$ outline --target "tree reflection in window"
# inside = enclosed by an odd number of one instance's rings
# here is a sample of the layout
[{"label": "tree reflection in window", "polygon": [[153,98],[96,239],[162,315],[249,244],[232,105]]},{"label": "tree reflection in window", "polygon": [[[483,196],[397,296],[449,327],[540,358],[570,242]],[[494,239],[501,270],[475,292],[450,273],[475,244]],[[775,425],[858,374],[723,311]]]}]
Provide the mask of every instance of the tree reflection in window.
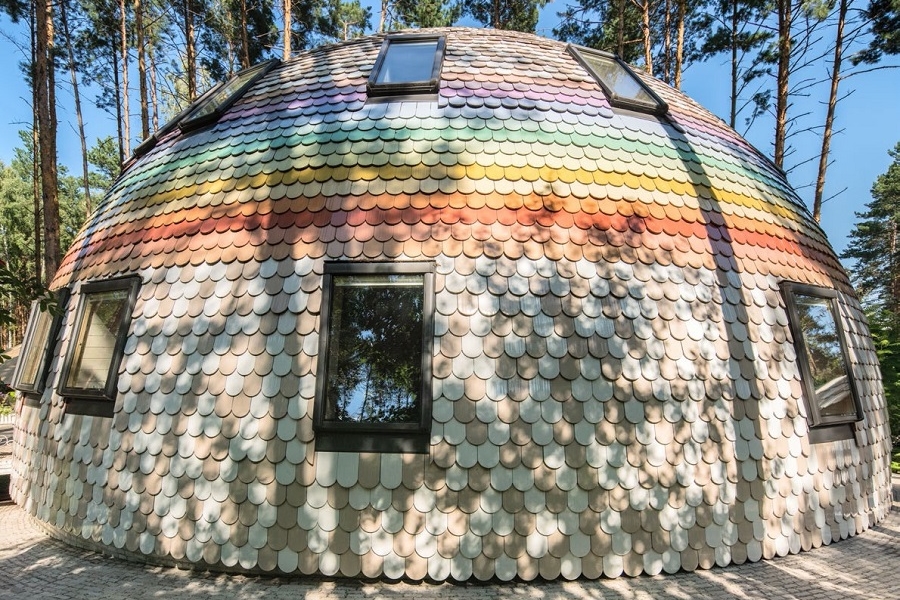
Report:
[{"label": "tree reflection in window", "polygon": [[839,294],[837,290],[784,281],[781,286],[795,347],[802,388],[810,427],[810,440],[814,442],[824,442],[843,439],[852,434],[852,429],[830,427],[844,424],[850,424],[863,418],[859,396],[850,366],[850,357],[839,311]]},{"label": "tree reflection in window", "polygon": [[856,412],[851,393],[847,367],[830,299],[796,293],[794,299],[800,326],[803,335],[806,355],[820,417],[855,416]]},{"label": "tree reflection in window", "polygon": [[61,394],[67,398],[103,400],[115,400],[116,382],[119,364],[121,360],[140,281],[134,277],[86,283],[81,290],[81,300],[65,361],[63,368]]},{"label": "tree reflection in window", "polygon": [[368,275],[335,275],[333,281],[325,411],[325,421],[368,423],[418,423],[421,417],[423,306],[423,274],[372,274]]}]

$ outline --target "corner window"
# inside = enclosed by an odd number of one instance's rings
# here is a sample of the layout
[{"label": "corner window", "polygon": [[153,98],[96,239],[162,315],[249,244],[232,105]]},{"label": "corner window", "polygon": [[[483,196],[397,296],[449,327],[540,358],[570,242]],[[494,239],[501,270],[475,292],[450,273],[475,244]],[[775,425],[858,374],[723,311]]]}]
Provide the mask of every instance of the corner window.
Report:
[{"label": "corner window", "polygon": [[445,38],[438,36],[417,35],[389,36],[384,41],[368,81],[368,96],[384,96],[436,94],[439,88],[441,71],[445,47]]},{"label": "corner window", "polygon": [[838,295],[835,290],[791,283],[782,285],[783,293],[799,364],[811,428],[851,423],[862,419],[858,394],[851,372],[846,340],[840,321],[837,301]]},{"label": "corner window", "polygon": [[323,303],[314,423],[317,433],[317,450],[334,451],[427,452],[431,426],[431,342],[433,334],[433,262],[379,263],[326,263],[323,280]]},{"label": "corner window", "polygon": [[568,49],[571,55],[578,60],[602,87],[612,106],[627,109],[659,115],[665,113],[668,108],[665,102],[650,89],[632,70],[627,64],[614,54],[569,45]]},{"label": "corner window", "polygon": [[55,348],[55,343],[62,320],[62,316],[68,297],[68,290],[64,288],[57,292],[52,301],[36,300],[32,303],[31,312],[15,374],[13,388],[26,393],[38,395],[43,392]]},{"label": "corner window", "polygon": [[62,384],[59,392],[68,400],[77,399],[89,401],[100,401],[101,405],[93,405],[88,402],[67,406],[69,412],[81,412],[80,408],[85,408],[89,411],[100,408],[100,414],[112,414],[112,402],[115,398],[117,377],[139,285],[139,278],[130,277],[85,284],[81,289],[79,305],[62,373]]}]

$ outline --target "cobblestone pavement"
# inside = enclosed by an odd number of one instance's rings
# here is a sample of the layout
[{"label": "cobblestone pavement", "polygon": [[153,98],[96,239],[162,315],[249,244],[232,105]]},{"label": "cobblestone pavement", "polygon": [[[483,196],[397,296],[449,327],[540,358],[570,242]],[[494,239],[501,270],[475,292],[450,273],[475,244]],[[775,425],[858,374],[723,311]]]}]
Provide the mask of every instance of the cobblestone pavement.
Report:
[{"label": "cobblestone pavement", "polygon": [[470,600],[503,599],[542,600],[646,600],[667,599],[690,600],[702,598],[857,600],[900,598],[900,505],[896,504],[888,517],[878,526],[857,537],[808,552],[763,562],[674,575],[593,581],[472,584],[419,584],[339,580],[319,578],[273,578],[202,573],[140,565],[73,548],[48,537],[21,509],[9,502],[0,504],[0,599],[45,599],[74,600],[85,599],[134,600],[155,598],[178,599],[246,598],[322,600],[423,600],[457,598]]}]

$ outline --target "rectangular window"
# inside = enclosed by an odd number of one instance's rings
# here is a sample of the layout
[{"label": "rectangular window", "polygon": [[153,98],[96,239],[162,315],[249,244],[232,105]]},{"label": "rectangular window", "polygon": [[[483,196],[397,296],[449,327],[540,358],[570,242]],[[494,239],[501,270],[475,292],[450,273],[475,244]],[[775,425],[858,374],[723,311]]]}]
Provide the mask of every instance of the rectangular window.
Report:
[{"label": "rectangular window", "polygon": [[420,262],[374,263],[327,263],[324,271],[322,325],[314,421],[317,433],[317,449],[329,451],[427,452],[431,422],[431,354],[433,299],[433,264]]},{"label": "rectangular window", "polygon": [[370,97],[383,96],[402,96],[436,94],[439,88],[441,71],[445,47],[445,38],[438,36],[416,35],[403,35],[386,37],[368,80],[368,93]]},{"label": "rectangular window", "polygon": [[612,106],[632,110],[660,115],[665,113],[668,108],[665,102],[650,89],[631,69],[628,65],[617,56],[610,53],[569,45],[568,50],[585,68],[602,87]]},{"label": "rectangular window", "polygon": [[[801,375],[811,428],[848,424],[861,419],[861,410],[857,390],[852,375],[846,341],[840,319],[837,300],[839,296],[835,290],[791,283],[783,284],[782,288]],[[847,432],[849,437],[849,428],[840,428]]]},{"label": "rectangular window", "polygon": [[[140,282],[138,278],[131,277],[84,284],[81,289],[81,298],[62,373],[62,385],[59,392],[68,400],[79,399],[90,401],[100,401],[108,407],[108,415],[113,414],[111,401],[115,400],[117,376]],[[78,403],[66,409],[77,408]],[[92,406],[88,401],[84,406]]]},{"label": "rectangular window", "polygon": [[36,300],[32,303],[31,312],[14,378],[14,388],[25,393],[38,395],[43,392],[55,348],[55,343],[68,297],[68,289],[64,288],[57,292],[52,302]]}]

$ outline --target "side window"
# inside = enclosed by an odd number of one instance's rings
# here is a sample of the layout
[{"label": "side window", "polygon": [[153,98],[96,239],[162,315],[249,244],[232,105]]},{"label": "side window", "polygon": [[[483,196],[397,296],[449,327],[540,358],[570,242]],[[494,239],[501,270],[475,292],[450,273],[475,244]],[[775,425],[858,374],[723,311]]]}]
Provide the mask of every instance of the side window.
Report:
[{"label": "side window", "polygon": [[431,422],[431,346],[433,335],[433,262],[363,263],[326,263],[323,280],[323,300],[314,424],[317,434],[317,449],[330,451],[427,452]]},{"label": "side window", "polygon": [[[78,309],[62,372],[62,384],[59,391],[69,402],[68,412],[81,412],[82,407],[92,414],[112,414],[116,391],[117,376],[140,282],[138,278],[131,277],[84,284],[81,289]],[[71,400],[83,400],[88,402],[77,403]]]},{"label": "side window", "polygon": [[30,394],[40,395],[44,389],[50,366],[54,354],[56,341],[69,294],[68,289],[64,288],[57,292],[52,302],[36,300],[32,303],[31,312],[15,374],[13,387],[18,390]]},{"label": "side window", "polygon": [[445,39],[441,36],[415,35],[388,36],[384,41],[368,81],[368,93],[369,97],[437,94],[440,83],[440,77],[445,47]]},{"label": "side window", "polygon": [[861,411],[858,393],[851,371],[848,351],[837,303],[838,294],[835,290],[791,283],[783,284],[782,289],[800,369],[811,428],[852,423],[861,419]]},{"label": "side window", "polygon": [[568,50],[602,87],[612,106],[632,110],[659,115],[666,113],[668,108],[665,102],[658,96],[633,72],[629,66],[616,55],[605,52],[569,45]]}]

